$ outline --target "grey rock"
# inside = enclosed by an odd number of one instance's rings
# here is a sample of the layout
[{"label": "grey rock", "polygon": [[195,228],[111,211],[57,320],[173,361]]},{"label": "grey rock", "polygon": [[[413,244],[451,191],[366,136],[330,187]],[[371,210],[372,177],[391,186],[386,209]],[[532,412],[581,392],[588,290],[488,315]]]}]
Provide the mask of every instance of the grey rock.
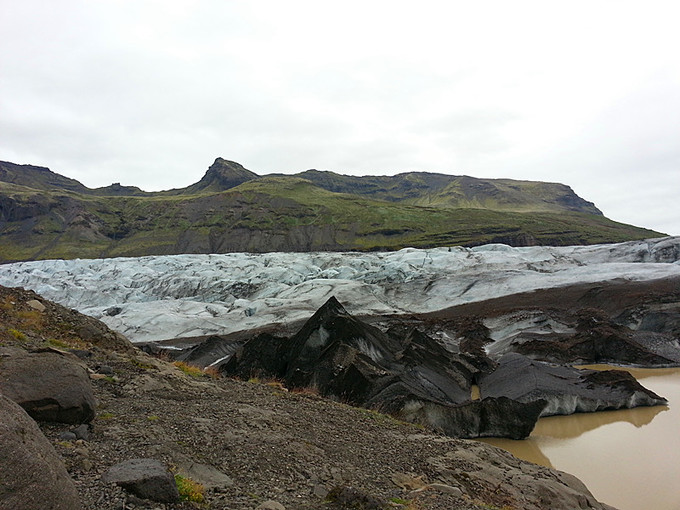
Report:
[{"label": "grey rock", "polygon": [[179,495],[174,477],[162,463],[153,459],[132,459],[112,466],[101,478],[106,483],[115,483],[140,498],[167,503],[178,501]]},{"label": "grey rock", "polygon": [[464,494],[460,488],[444,484],[434,483],[426,486],[427,488],[435,490],[444,493],[453,495],[459,497],[460,497]]},{"label": "grey rock", "polygon": [[486,399],[456,406],[438,404],[432,401],[411,399],[405,402],[401,411],[394,414],[400,419],[417,423],[423,423],[450,436],[462,438],[495,437],[504,437],[512,439],[524,439],[529,436],[547,404],[545,400],[537,400],[524,403],[504,397]]},{"label": "grey rock", "polygon": [[207,489],[218,488],[216,489],[231,487],[234,483],[233,481],[229,476],[210,465],[193,462],[190,462],[180,467],[179,472],[182,475],[192,479],[204,486]]},{"label": "grey rock", "polygon": [[499,360],[499,365],[494,372],[481,376],[479,384],[481,397],[506,397],[522,402],[530,402],[541,399],[548,402],[541,416],[571,414],[577,412],[588,412],[645,406],[661,405],[668,403],[665,399],[646,389],[627,372],[615,370],[600,371],[583,370],[536,361],[517,353],[508,353]]},{"label": "grey rock", "polygon": [[492,506],[495,489],[502,486],[504,490],[504,503],[509,507],[527,510],[573,510],[577,509],[610,510],[610,507],[597,501],[581,481],[571,475],[517,459],[506,451],[476,442],[470,442],[467,447],[454,452],[449,452],[442,456],[428,459],[428,463],[434,476],[446,485],[457,486],[472,499]]},{"label": "grey rock", "polygon": [[71,431],[76,437],[76,439],[81,439],[87,441],[90,439],[90,435],[91,429],[90,425],[86,424],[82,424]]},{"label": "grey rock", "polygon": [[0,392],[24,408],[31,417],[37,420],[78,424],[90,422],[95,416],[96,403],[89,377],[86,370],[74,356],[53,351],[28,352],[21,348],[4,347],[0,349],[0,362],[2,366],[0,373]]},{"label": "grey rock", "polygon": [[[75,486],[68,474],[62,460],[42,433],[33,419],[18,405],[4,396],[0,395],[0,474],[0,510],[77,510],[82,508]],[[11,472],[11,476],[4,475]]]},{"label": "grey rock", "polygon": [[205,340],[197,345],[186,350],[175,358],[179,361],[184,361],[200,367],[204,368],[219,359],[225,359],[234,354],[241,345],[242,342],[226,340],[217,335],[211,335]]},{"label": "grey rock", "polygon": [[59,434],[58,439],[66,441],[75,441],[77,438],[76,434],[70,431],[64,431]]},{"label": "grey rock", "polygon": [[108,375],[112,375],[114,372],[113,368],[107,365],[102,365],[98,368],[97,372],[100,374]]},{"label": "grey rock", "polygon": [[68,352],[74,355],[80,359],[82,360],[86,360],[92,357],[93,353],[92,352],[88,350],[78,349],[69,349]]},{"label": "grey rock", "polygon": [[329,491],[324,485],[320,484],[315,484],[312,490],[312,494],[317,497],[321,499],[325,499],[329,492]]},{"label": "grey rock", "polygon": [[268,500],[257,506],[255,510],[285,510],[285,506],[278,502],[273,500]]},{"label": "grey rock", "polygon": [[36,299],[34,299],[27,301],[26,304],[35,310],[42,312],[46,309],[45,305]]},{"label": "grey rock", "polygon": [[[453,437],[470,438],[495,436],[522,439],[530,434],[545,405],[545,401],[517,402],[504,397],[470,402],[472,380],[480,370],[466,357],[448,351],[431,337],[413,329],[384,332],[350,315],[335,298],[331,297],[291,338],[274,337],[265,333],[251,339],[219,369],[224,373],[246,378],[254,374],[279,378],[289,387],[316,387],[322,395],[336,397],[354,405],[377,409],[405,420],[433,427]],[[488,363],[481,353],[476,359],[483,367]]]}]

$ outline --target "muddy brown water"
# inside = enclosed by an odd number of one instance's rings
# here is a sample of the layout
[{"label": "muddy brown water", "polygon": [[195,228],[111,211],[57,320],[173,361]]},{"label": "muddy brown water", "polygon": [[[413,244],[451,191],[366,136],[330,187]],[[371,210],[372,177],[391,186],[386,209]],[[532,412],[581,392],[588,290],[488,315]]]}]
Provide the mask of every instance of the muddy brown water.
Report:
[{"label": "muddy brown water", "polygon": [[680,510],[680,368],[668,369],[627,369],[646,387],[668,399],[670,405],[593,413],[587,413],[541,418],[528,440],[519,441],[499,439],[483,439],[484,442],[506,449],[519,458],[574,474],[584,482],[597,499],[621,510]]}]

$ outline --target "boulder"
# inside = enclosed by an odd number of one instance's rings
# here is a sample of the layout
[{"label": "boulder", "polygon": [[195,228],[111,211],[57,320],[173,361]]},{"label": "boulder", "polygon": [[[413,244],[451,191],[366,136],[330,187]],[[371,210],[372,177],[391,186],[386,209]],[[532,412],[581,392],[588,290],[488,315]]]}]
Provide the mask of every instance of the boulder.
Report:
[{"label": "boulder", "polygon": [[458,488],[471,499],[484,508],[520,508],[524,510],[571,510],[580,509],[603,510],[615,510],[608,505],[598,502],[582,482],[575,477],[566,473],[517,459],[506,451],[479,442],[470,442],[467,446],[456,451],[428,459],[430,471],[434,477],[445,484]]},{"label": "boulder", "polygon": [[138,458],[125,461],[112,466],[101,478],[106,483],[115,483],[138,497],[164,503],[171,503],[179,500],[179,494],[174,477],[162,463],[153,459]]},{"label": "boulder", "polygon": [[408,400],[401,405],[401,409],[393,414],[402,420],[424,424],[449,436],[461,438],[500,437],[519,440],[529,436],[547,403],[543,399],[524,403],[504,397],[499,398],[487,398],[461,405],[443,405],[430,400]]},{"label": "boulder", "polygon": [[188,349],[181,351],[179,355],[174,356],[175,360],[186,362],[199,367],[204,368],[219,360],[225,360],[236,352],[238,348],[242,345],[242,342],[236,341],[230,341],[217,335],[211,335],[197,345]]},{"label": "boulder", "polygon": [[53,350],[30,352],[20,348],[0,347],[0,392],[24,408],[31,417],[37,420],[78,424],[90,422],[94,419],[96,403],[88,374],[84,366],[73,356]]},{"label": "boulder", "polygon": [[433,427],[451,436],[468,438],[494,436],[522,439],[529,435],[545,405],[543,401],[523,403],[504,398],[471,402],[471,385],[479,370],[469,359],[470,353],[463,356],[449,351],[432,338],[413,328],[396,328],[386,333],[351,316],[335,298],[331,297],[290,339],[259,335],[248,342],[220,369],[226,374],[247,377],[257,375],[280,378],[290,387],[313,387],[323,395],[337,398],[354,405],[376,408],[404,419]]},{"label": "boulder", "polygon": [[68,474],[62,460],[42,433],[33,419],[18,405],[4,396],[0,395],[0,474],[0,510],[77,510],[82,508],[74,483]]},{"label": "boulder", "polygon": [[592,370],[583,370],[536,361],[516,353],[510,353],[501,357],[498,368],[493,373],[481,375],[479,383],[481,397],[506,397],[525,403],[541,400],[548,402],[541,416],[571,414],[577,412],[588,412],[645,406],[662,405],[667,403],[666,399],[645,388],[628,372],[617,370],[596,371]]},{"label": "boulder", "polygon": [[231,487],[234,483],[232,479],[227,475],[213,466],[206,464],[198,463],[191,460],[187,460],[178,466],[178,471],[180,475],[193,480],[201,484],[206,489],[221,489]]},{"label": "boulder", "polygon": [[[644,342],[644,335],[639,335],[628,327],[618,324],[600,309],[590,308],[583,308],[576,311],[570,320],[575,322],[575,334],[554,335],[538,338],[528,334],[526,340],[513,342],[512,351],[549,362],[572,364],[590,364],[605,363],[655,367],[677,366],[680,355],[676,342],[671,338],[665,337],[666,349],[656,349]],[[675,348],[667,352],[669,346],[674,344]]]},{"label": "boulder", "polygon": [[262,503],[255,508],[255,510],[286,510],[284,506],[280,503],[274,500],[269,500]]}]

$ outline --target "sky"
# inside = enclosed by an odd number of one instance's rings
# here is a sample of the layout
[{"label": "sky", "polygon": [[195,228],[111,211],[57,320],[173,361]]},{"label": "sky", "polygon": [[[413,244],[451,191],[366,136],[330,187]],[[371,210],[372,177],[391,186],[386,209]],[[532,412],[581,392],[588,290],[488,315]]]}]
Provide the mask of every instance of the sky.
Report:
[{"label": "sky", "polygon": [[680,236],[680,29],[680,4],[676,1],[545,1],[502,0],[456,1],[351,1],[250,0],[246,1],[0,0],[0,160],[44,166],[94,188],[117,182],[151,191],[183,187],[198,181],[217,156],[234,161],[259,174],[294,173],[312,168],[352,175],[390,175],[411,170],[480,177],[562,182],[599,207],[608,218]]}]

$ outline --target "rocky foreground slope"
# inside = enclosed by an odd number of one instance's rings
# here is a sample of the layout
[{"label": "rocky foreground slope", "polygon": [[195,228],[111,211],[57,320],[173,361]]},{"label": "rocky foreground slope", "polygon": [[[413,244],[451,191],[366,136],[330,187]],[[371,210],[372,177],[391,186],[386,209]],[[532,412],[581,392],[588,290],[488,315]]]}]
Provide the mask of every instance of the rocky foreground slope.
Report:
[{"label": "rocky foreground slope", "polygon": [[[401,508],[408,509],[538,509],[611,508],[598,502],[574,476],[526,463],[488,445],[441,436],[415,425],[402,423],[382,414],[322,398],[312,392],[292,392],[276,382],[244,381],[206,376],[146,355],[97,321],[50,302],[29,291],[0,287],[0,388],[3,419],[0,425],[0,508],[4,510],[71,509],[83,508],[102,510],[141,508],[170,509],[190,508],[237,509]],[[111,468],[122,461],[140,458],[154,459],[183,477],[202,482],[204,502],[165,502],[143,499],[112,481]],[[95,398],[94,419],[88,405],[74,405],[78,392],[73,382],[46,381],[45,358],[56,367],[64,363],[75,364]],[[43,398],[21,399],[24,390],[37,391],[42,386]],[[17,356],[24,358],[21,372],[7,368]],[[27,358],[41,358],[36,373]],[[23,403],[21,409],[5,397],[11,394]],[[15,463],[26,457],[40,460],[36,464]],[[26,412],[40,418],[38,430]],[[55,412],[47,417],[40,413],[47,407]],[[183,491],[196,496],[201,490]]]}]

